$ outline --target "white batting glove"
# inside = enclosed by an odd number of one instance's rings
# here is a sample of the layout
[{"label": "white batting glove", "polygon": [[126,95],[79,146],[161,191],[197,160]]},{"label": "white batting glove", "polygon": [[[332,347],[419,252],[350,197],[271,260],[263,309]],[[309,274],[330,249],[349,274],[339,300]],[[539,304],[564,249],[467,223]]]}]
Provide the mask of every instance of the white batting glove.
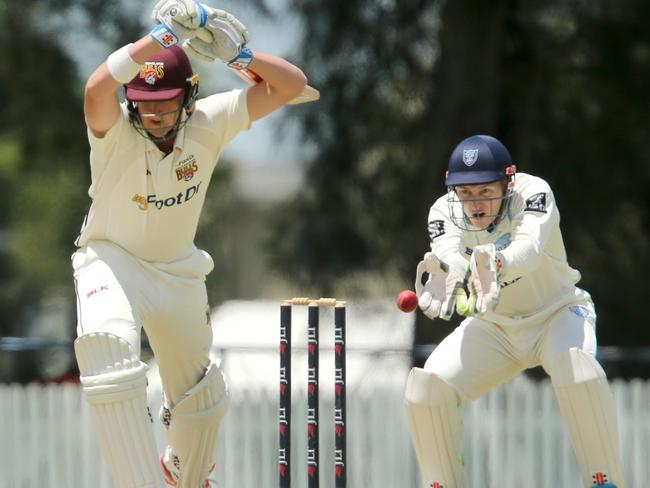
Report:
[{"label": "white batting glove", "polygon": [[207,42],[202,38],[195,38],[188,40],[183,47],[190,53],[199,58],[209,62],[219,59],[230,66],[238,69],[242,69],[248,66],[252,60],[252,54],[245,46],[250,40],[249,32],[243,24],[231,14],[223,10],[202,5],[208,16],[205,25],[201,30],[209,31],[212,38],[212,42]]},{"label": "white batting glove", "polygon": [[[432,319],[439,317],[445,320],[449,320],[453,314],[457,299],[461,294],[464,298],[465,293],[463,288],[468,271],[466,263],[462,266],[461,259],[452,265],[440,261],[432,252],[428,252],[417,266],[415,288],[418,299],[418,305],[425,315]],[[427,282],[422,285],[422,277],[425,272],[429,274]]]},{"label": "white batting glove", "polygon": [[[199,28],[205,26],[207,19],[207,13],[201,4],[193,0],[160,0],[153,8],[151,16],[153,22],[159,23],[151,32],[152,37],[160,44],[164,47],[168,47],[196,37],[199,33]],[[206,38],[207,41],[212,38]]]},{"label": "white batting glove", "polygon": [[500,291],[498,276],[498,263],[499,257],[494,244],[475,246],[470,262],[470,274],[468,285],[470,292],[470,299],[463,303],[459,303],[459,312],[468,315],[480,315],[493,308],[498,304]]}]

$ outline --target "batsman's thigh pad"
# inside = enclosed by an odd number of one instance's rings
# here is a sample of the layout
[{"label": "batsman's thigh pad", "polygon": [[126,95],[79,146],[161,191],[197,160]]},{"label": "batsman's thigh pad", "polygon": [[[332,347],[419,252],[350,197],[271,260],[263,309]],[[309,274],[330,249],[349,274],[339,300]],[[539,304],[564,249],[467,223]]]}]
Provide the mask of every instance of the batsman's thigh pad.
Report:
[{"label": "batsman's thigh pad", "polygon": [[146,389],[146,365],[140,361],[127,341],[111,333],[105,332],[95,332],[79,336],[74,344],[83,390],[90,405],[98,443],[117,488],[158,488],[164,486],[153,435],[151,418],[147,408]]},{"label": "batsman's thigh pad", "polygon": [[[167,437],[180,461],[180,473],[178,484],[179,488],[196,488],[206,479],[215,460],[219,429],[221,421],[226,412],[228,404],[228,390],[224,376],[218,364],[212,363],[199,383],[185,393],[179,402],[168,411],[168,426]],[[163,422],[165,415],[163,410]]]},{"label": "batsman's thigh pad", "polygon": [[624,486],[619,447],[619,440],[614,400],[604,371],[595,358],[589,353],[577,348],[571,348],[554,356],[545,367],[550,374],[561,412],[573,444],[585,487],[605,483],[613,483],[619,488]]},{"label": "batsman's thigh pad", "polygon": [[436,482],[445,488],[463,488],[463,467],[461,461],[460,448],[462,437],[462,423],[460,411],[461,402],[457,392],[437,375],[420,368],[413,368],[408,377],[405,395],[405,403],[412,440],[420,468],[423,485],[427,487],[434,486]]}]

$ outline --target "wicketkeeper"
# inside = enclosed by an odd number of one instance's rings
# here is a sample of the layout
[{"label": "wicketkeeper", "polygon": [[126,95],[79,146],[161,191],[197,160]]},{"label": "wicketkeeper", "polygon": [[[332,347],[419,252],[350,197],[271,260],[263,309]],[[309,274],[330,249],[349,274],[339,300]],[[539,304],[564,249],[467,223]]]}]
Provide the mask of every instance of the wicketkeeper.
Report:
[{"label": "wicketkeeper", "polygon": [[[161,0],[152,11],[155,27],[149,34],[111,54],[88,79],[85,90],[85,114],[91,151],[90,155],[92,203],[79,236],[73,262],[78,302],[78,337],[74,344],[83,388],[89,402],[100,449],[117,488],[160,488],[166,484],[186,488],[213,487],[218,430],[228,403],[228,387],[219,365],[209,359],[212,340],[205,277],[214,267],[210,255],[193,245],[197,224],[213,170],[225,145],[238,133],[296,97],[307,84],[302,70],[277,57],[248,49],[249,34],[241,22],[228,13],[191,0]],[[235,69],[251,69],[264,81],[252,87],[197,99],[198,81],[185,51],[208,61],[218,60]],[[156,450],[146,399],[145,365],[140,359],[141,326],[145,328],[160,371],[164,394],[161,418],[167,429],[168,448],[161,457]],[[120,104],[118,93],[124,85],[125,102]]]},{"label": "wicketkeeper", "polygon": [[581,275],[568,265],[560,227],[560,216],[552,191],[543,179],[516,171],[509,152],[501,142],[491,136],[477,135],[464,140],[452,151],[446,176],[447,193],[431,206],[428,221],[431,249],[417,266],[416,290],[420,309],[431,319],[449,319],[455,311],[468,317],[436,347],[422,369],[413,367],[408,379],[405,399],[412,439],[421,472],[423,487],[463,488],[464,484],[460,450],[462,431],[460,406],[485,394],[526,369],[541,365],[551,378],[563,419],[572,440],[584,486],[624,487],[614,402],[604,371],[596,359],[595,311],[589,293],[575,286]]}]

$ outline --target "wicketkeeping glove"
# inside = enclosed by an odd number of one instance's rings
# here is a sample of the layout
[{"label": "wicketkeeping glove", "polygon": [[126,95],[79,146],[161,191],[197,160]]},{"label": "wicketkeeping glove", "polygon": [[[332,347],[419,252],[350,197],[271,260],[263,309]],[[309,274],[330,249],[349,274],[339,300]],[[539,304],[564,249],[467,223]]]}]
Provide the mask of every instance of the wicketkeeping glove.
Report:
[{"label": "wicketkeeping glove", "polygon": [[470,295],[469,299],[458,303],[459,312],[468,315],[480,315],[493,308],[498,304],[500,291],[498,276],[498,267],[497,265],[499,257],[493,244],[475,246],[470,262],[470,275],[468,283],[468,287],[470,291]]},{"label": "wicketkeeping glove", "polygon": [[[445,320],[449,320],[453,314],[458,296],[465,297],[464,286],[468,271],[467,263],[461,258],[457,262],[450,264],[440,261],[432,252],[428,252],[417,266],[415,288],[418,299],[418,305],[425,315],[432,319],[439,317]],[[422,285],[422,277],[424,273],[429,273],[429,279]]]},{"label": "wicketkeeping glove", "polygon": [[213,40],[207,43],[203,38],[196,37],[187,41],[183,46],[187,51],[200,59],[210,62],[218,59],[237,69],[246,68],[253,58],[246,45],[250,40],[249,32],[243,24],[231,14],[222,10],[203,5],[207,18],[205,25],[202,29],[210,33]]},{"label": "wicketkeeping glove", "polygon": [[199,3],[193,0],[160,0],[155,6],[152,11],[151,17],[154,23],[160,23],[150,32],[155,40],[164,47],[168,47],[193,38],[197,36],[201,36],[205,42],[210,42],[212,39],[208,32],[202,32],[199,28],[205,25],[207,20],[207,13],[204,7]]}]

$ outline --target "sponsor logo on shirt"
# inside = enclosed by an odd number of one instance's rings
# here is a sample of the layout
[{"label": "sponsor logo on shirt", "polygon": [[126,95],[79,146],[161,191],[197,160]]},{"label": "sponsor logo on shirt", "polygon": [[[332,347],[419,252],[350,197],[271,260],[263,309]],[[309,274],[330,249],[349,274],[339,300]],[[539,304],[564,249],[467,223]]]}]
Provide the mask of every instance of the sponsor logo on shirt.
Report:
[{"label": "sponsor logo on shirt", "polygon": [[546,213],[546,193],[537,193],[526,200],[526,206],[524,211],[531,211],[535,212]]},{"label": "sponsor logo on shirt", "polygon": [[156,194],[149,195],[145,198],[144,196],[137,194],[132,197],[132,201],[138,204],[138,208],[144,211],[148,210],[150,205],[152,205],[159,210],[166,208],[184,204],[198,194],[200,188],[201,182],[197,183],[199,184],[190,187],[174,196],[159,199]]},{"label": "sponsor logo on shirt", "polygon": [[511,280],[501,282],[500,285],[501,288],[504,288],[520,280],[523,277],[518,277]]},{"label": "sponsor logo on shirt", "polygon": [[146,211],[148,208],[148,204],[147,199],[143,196],[137,194],[133,196],[131,200],[136,203],[138,204],[138,208],[141,210]]},{"label": "sponsor logo on shirt", "polygon": [[572,305],[568,307],[571,312],[578,316],[587,320],[594,321],[596,317],[594,312],[593,312],[588,308],[584,306],[578,305]]},{"label": "sponsor logo on shirt", "polygon": [[175,170],[178,181],[184,180],[185,181],[190,181],[198,170],[198,165],[193,154],[183,160],[178,162]]},{"label": "sponsor logo on shirt", "polygon": [[506,233],[499,237],[495,242],[495,247],[496,251],[501,251],[508,247],[510,245],[511,241],[511,237],[512,237],[510,233]]},{"label": "sponsor logo on shirt", "polygon": [[444,220],[434,220],[429,222],[428,227],[430,239],[432,240],[444,234],[445,234],[444,224]]}]

